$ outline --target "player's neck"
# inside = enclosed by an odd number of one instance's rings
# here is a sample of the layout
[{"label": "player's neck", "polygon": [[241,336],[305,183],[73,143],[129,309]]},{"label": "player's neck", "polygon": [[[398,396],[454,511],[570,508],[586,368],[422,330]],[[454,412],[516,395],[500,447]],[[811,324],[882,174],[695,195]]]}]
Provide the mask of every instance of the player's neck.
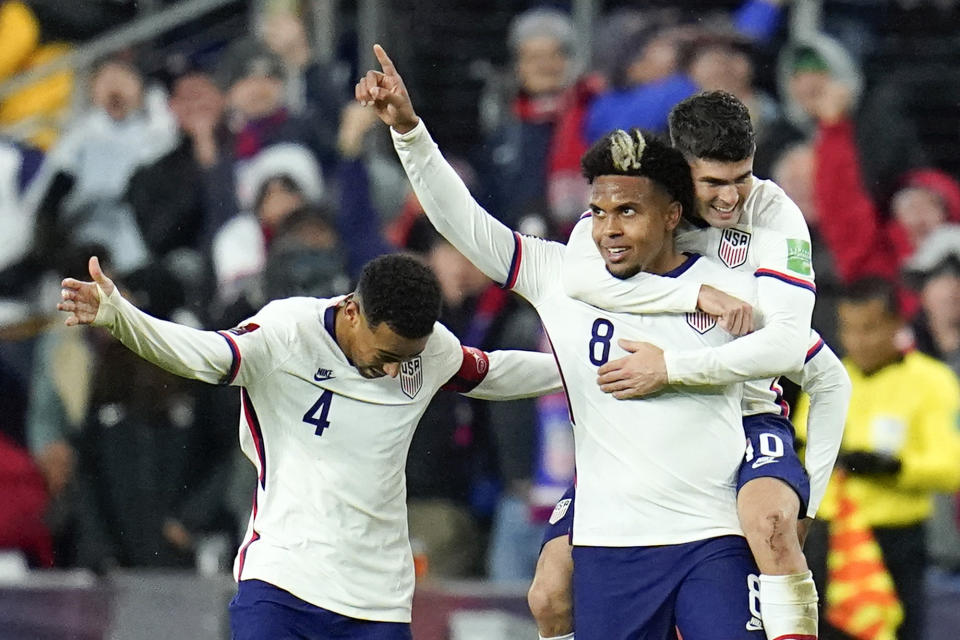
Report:
[{"label": "player's neck", "polygon": [[644,267],[643,271],[658,275],[666,274],[674,270],[680,266],[687,260],[687,256],[677,251],[675,247],[671,245],[667,247],[650,263]]}]

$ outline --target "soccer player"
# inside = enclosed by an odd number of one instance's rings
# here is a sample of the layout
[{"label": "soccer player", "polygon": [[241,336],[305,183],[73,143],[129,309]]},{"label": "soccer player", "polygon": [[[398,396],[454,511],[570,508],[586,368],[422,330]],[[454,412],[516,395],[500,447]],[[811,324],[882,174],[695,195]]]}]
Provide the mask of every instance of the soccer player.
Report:
[{"label": "soccer player", "polygon": [[369,640],[408,640],[414,573],[406,520],[404,463],[414,430],[431,397],[442,387],[484,398],[509,399],[549,392],[561,386],[556,364],[548,354],[503,351],[487,353],[461,345],[437,320],[440,312],[440,288],[430,269],[412,257],[388,254],[365,265],[355,292],[333,299],[293,298],[272,302],[247,321],[230,331],[203,331],[151,318],[124,299],[93,257],[88,264],[92,282],[64,279],[58,308],[69,313],[66,325],[91,324],[104,327],[139,356],[179,376],[241,386],[241,448],[257,468],[258,480],[246,535],[233,566],[239,589],[230,606],[233,639],[298,638]]},{"label": "soccer player", "polygon": [[[621,335],[648,337],[675,348],[694,349],[723,345],[733,338],[728,333],[701,330],[710,320],[703,314],[631,315],[600,310],[567,297],[559,277],[566,248],[561,244],[517,235],[481,209],[441,154],[415,112],[399,74],[381,47],[373,48],[384,72],[369,71],[354,89],[358,101],[372,106],[392,131],[395,147],[427,216],[444,236],[490,277],[523,295],[538,311],[559,362],[574,427],[578,473],[577,515],[573,525],[574,593],[579,639],[668,638],[676,625],[686,640],[761,638],[763,631],[748,624],[759,616],[752,574],[756,569],[736,514],[735,479],[744,450],[739,384],[696,389],[672,386],[641,402],[621,402],[596,385],[597,368],[626,353],[616,342]],[[591,186],[592,236],[609,271],[623,278],[645,271],[689,282],[719,284],[745,298],[751,297],[753,279],[676,250],[673,233],[683,213],[693,211],[693,188],[687,163],[677,150],[635,131],[616,131],[587,151],[581,163]]]},{"label": "soccer player", "polygon": [[[737,98],[724,92],[709,92],[682,101],[670,114],[672,143],[687,158],[694,180],[698,219],[677,234],[678,247],[708,256],[731,270],[756,276],[757,300],[765,324],[758,331],[721,347],[705,350],[662,349],[646,343],[630,344],[631,355],[599,370],[602,388],[620,398],[638,398],[657,391],[665,385],[724,384],[744,380],[743,421],[748,441],[747,454],[738,479],[738,505],[741,522],[761,571],[760,592],[762,619],[768,638],[817,637],[816,591],[801,546],[801,537],[822,500],[839,448],[849,395],[849,382],[841,364],[818,336],[810,336],[810,318],[816,297],[808,231],[800,211],[775,183],[752,177],[754,134],[747,109]],[[581,220],[571,235],[563,271],[568,294],[604,309],[636,313],[695,312],[697,291],[683,292],[677,283],[647,275],[627,280],[611,277],[590,238],[591,224]],[[811,393],[820,398],[804,469],[793,449],[794,432],[778,384],[778,376],[801,370]],[[664,304],[685,297],[686,303]]]}]

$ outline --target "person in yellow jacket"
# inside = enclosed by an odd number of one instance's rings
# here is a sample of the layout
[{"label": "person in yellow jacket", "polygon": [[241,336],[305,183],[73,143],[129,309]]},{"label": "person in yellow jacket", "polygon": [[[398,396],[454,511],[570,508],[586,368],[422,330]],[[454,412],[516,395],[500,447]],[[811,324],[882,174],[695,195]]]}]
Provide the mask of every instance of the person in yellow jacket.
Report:
[{"label": "person in yellow jacket", "polygon": [[[865,520],[872,527],[904,609],[904,620],[896,636],[901,640],[922,639],[925,600],[924,577],[927,556],[923,523],[932,515],[933,493],[956,491],[960,485],[960,383],[947,365],[916,351],[901,353],[896,339],[904,324],[899,316],[895,289],[890,283],[875,278],[856,282],[844,293],[838,306],[839,338],[846,356],[843,361],[852,382],[852,394],[837,466],[845,472],[844,492],[857,503]],[[818,526],[812,527],[807,545],[808,559],[818,581],[818,593],[826,593],[826,527],[822,524],[837,515],[837,478],[833,477],[818,514]],[[799,440],[805,436],[808,400],[801,396],[794,420]],[[848,637],[823,630],[821,640]]]}]

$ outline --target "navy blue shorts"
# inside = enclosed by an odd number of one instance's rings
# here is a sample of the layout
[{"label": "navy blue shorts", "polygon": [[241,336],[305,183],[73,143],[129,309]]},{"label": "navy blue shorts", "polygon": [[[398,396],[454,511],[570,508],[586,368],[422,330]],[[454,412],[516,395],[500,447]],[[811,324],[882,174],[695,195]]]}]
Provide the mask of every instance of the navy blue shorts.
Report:
[{"label": "navy blue shorts", "polygon": [[348,617],[308,603],[277,587],[260,580],[241,580],[237,592],[229,606],[232,640],[361,640],[412,640],[409,623],[377,622]]},{"label": "navy blue shorts", "polygon": [[737,492],[749,481],[761,477],[771,477],[780,479],[793,489],[799,497],[800,504],[799,519],[806,516],[810,493],[809,477],[796,452],[794,445],[795,432],[792,425],[786,417],[769,414],[761,414],[742,418],[747,441],[745,459],[739,469]]},{"label": "navy blue shorts", "polygon": [[571,485],[557,503],[546,525],[541,543],[541,550],[546,543],[560,536],[567,536],[569,541],[572,531],[574,508],[575,485]]},{"label": "navy blue shorts", "polygon": [[725,536],[685,544],[645,547],[573,547],[574,573],[573,581],[576,640],[663,640],[675,638],[675,627],[685,640],[765,640],[765,635],[760,620],[758,571],[745,539],[738,536]]}]

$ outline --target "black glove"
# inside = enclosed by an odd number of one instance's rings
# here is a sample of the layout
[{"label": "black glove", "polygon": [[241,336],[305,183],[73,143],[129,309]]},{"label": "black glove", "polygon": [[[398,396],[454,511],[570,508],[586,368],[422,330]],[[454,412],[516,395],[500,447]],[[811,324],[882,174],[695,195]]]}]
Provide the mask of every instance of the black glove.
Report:
[{"label": "black glove", "polygon": [[869,476],[882,475],[890,475],[899,473],[901,469],[901,461],[893,456],[869,451],[851,451],[839,454],[837,464],[852,474]]}]

